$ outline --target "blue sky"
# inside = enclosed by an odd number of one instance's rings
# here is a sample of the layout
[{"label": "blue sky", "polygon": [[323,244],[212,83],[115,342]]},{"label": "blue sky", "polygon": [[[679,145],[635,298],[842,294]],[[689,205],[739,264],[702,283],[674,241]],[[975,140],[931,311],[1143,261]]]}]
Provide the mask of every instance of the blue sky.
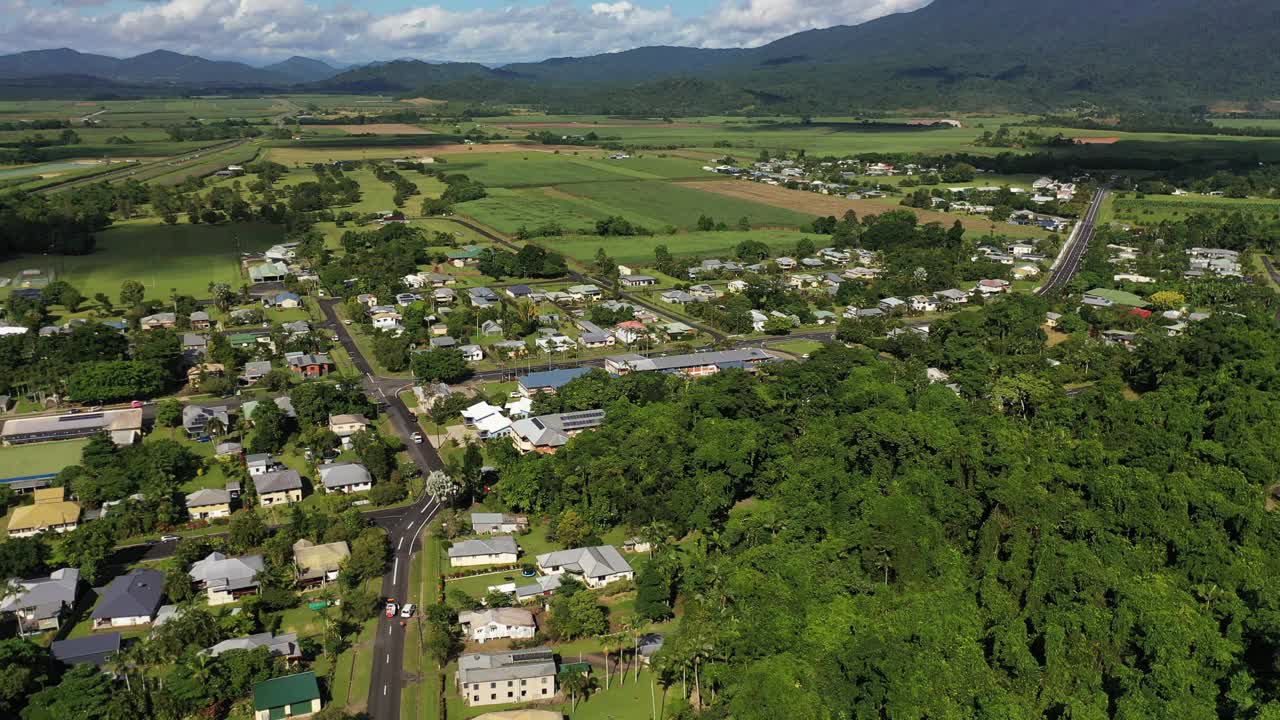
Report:
[{"label": "blue sky", "polygon": [[0,54],[60,46],[124,57],[158,49],[261,64],[300,54],[341,64],[404,57],[481,62],[489,64],[618,51],[646,45],[678,45],[698,47],[753,47],[802,30],[841,24],[856,24],[890,13],[918,9],[930,0],[431,0],[427,2],[406,0],[0,0]]}]

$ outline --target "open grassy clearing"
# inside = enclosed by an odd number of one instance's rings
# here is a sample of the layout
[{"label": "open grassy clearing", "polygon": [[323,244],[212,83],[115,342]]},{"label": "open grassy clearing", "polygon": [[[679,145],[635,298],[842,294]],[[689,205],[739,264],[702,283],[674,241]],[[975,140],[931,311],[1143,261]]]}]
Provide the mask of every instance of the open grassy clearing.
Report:
[{"label": "open grassy clearing", "polygon": [[590,160],[567,154],[558,155],[548,152],[537,152],[537,146],[528,146],[528,152],[496,154],[490,153],[471,155],[461,158],[450,157],[443,169],[449,173],[462,173],[491,187],[519,188],[576,183],[608,182],[637,178],[657,178],[658,176],[626,170],[622,164],[616,161]]},{"label": "open grassy clearing", "polygon": [[1194,214],[1207,213],[1245,212],[1262,215],[1271,219],[1280,219],[1280,202],[1269,200],[1245,199],[1192,195],[1179,196],[1151,195],[1140,197],[1128,195],[1123,197],[1108,198],[1108,203],[1104,210],[1104,219],[1144,225],[1167,221],[1181,221]]},{"label": "open grassy clearing", "polygon": [[[732,195],[719,194],[679,184],[649,181],[633,182],[564,186],[557,189],[575,196],[589,199],[608,207],[615,207],[629,214],[640,214],[657,219],[659,223],[684,228],[693,228],[701,215],[706,215],[734,226],[743,217],[748,218],[750,225],[796,227],[811,221],[813,216],[774,205],[741,199]],[[708,183],[713,187],[724,183]]]},{"label": "open grassy clearing", "polygon": [[[540,189],[517,189],[491,188],[488,197],[458,205],[456,210],[504,233],[514,233],[522,225],[531,228],[550,223],[556,223],[566,228],[579,229],[608,217],[610,212],[589,206],[561,193],[554,198]],[[627,218],[640,223],[639,219]]]},{"label": "open grassy clearing", "polygon": [[451,163],[456,156],[474,152],[478,154],[535,152],[550,153],[554,151],[552,147],[505,143],[478,145],[453,144],[449,145],[392,145],[333,147],[308,146],[301,144],[272,147],[267,151],[269,159],[290,166],[297,163],[306,165],[341,160],[384,159],[430,156],[446,156]]},{"label": "open grassy clearing", "polygon": [[238,257],[240,252],[261,251],[285,238],[282,226],[257,224],[227,223],[215,226],[182,224],[166,225],[153,218],[118,223],[97,236],[97,249],[92,254],[81,256],[26,256],[0,263],[0,277],[13,277],[23,269],[39,269],[71,283],[89,298],[99,291],[116,298],[122,282],[132,279],[144,283],[148,298],[167,298],[175,288],[178,293],[205,297],[209,282],[226,282],[237,288],[248,280],[241,275]]}]

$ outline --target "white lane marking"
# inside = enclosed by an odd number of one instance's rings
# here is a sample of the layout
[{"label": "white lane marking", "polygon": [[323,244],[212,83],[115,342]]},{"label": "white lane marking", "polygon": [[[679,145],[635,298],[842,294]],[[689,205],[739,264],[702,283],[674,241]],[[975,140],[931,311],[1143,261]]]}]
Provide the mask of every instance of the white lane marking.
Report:
[{"label": "white lane marking", "polygon": [[389,664],[390,660],[390,657],[389,652],[386,656],[385,662]]},{"label": "white lane marking", "polygon": [[393,585],[397,584],[398,572],[398,557],[394,559],[393,568]]},{"label": "white lane marking", "polygon": [[425,514],[430,506],[430,502],[428,505],[424,505],[423,509],[420,512],[420,514]]},{"label": "white lane marking", "polygon": [[384,684],[383,691],[383,696],[386,696],[387,692],[387,685]]},{"label": "white lane marking", "polygon": [[410,522],[408,525],[406,529],[408,530],[412,530],[414,525],[416,521],[414,522]]},{"label": "white lane marking", "polygon": [[392,632],[392,628],[389,624],[388,629],[388,636],[390,636]]},{"label": "white lane marking", "polygon": [[397,551],[401,549],[403,545],[403,541],[404,539],[402,536],[397,546]]}]

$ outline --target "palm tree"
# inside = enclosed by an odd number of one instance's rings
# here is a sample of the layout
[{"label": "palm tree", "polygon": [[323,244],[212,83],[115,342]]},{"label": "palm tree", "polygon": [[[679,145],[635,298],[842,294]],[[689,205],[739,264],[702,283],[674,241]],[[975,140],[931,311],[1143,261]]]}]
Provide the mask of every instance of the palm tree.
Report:
[{"label": "palm tree", "polygon": [[205,426],[205,432],[211,437],[217,437],[223,434],[226,430],[226,423],[216,417],[208,419]]},{"label": "palm tree", "polygon": [[664,521],[655,521],[643,526],[640,530],[641,537],[649,546],[649,556],[652,560],[655,546],[660,546],[666,543],[673,531],[671,524]]},{"label": "palm tree", "polygon": [[576,711],[577,698],[581,696],[584,700],[596,686],[596,682],[593,677],[585,673],[573,671],[562,675],[560,679],[561,688],[571,696],[571,711]]},{"label": "palm tree", "polygon": [[639,644],[641,632],[648,624],[647,620],[634,612],[623,617],[622,624],[626,631],[631,634],[633,642],[633,647],[632,662],[634,665],[634,678],[637,683],[640,663]]}]

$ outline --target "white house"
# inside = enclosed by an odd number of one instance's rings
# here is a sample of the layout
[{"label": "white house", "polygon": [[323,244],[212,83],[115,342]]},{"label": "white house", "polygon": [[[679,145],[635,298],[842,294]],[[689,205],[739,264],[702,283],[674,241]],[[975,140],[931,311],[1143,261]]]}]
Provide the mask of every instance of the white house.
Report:
[{"label": "white house", "polygon": [[508,535],[485,538],[463,540],[452,545],[448,550],[451,567],[460,567],[486,565],[512,565],[518,561],[519,548],[514,538]]},{"label": "white house", "polygon": [[528,610],[516,608],[491,608],[477,611],[467,611],[459,613],[459,622],[468,641],[483,643],[490,640],[505,639],[523,639],[532,638],[536,631],[536,624],[533,614]]},{"label": "white house", "polygon": [[318,472],[320,480],[328,492],[347,493],[363,492],[370,490],[373,484],[373,480],[367,469],[362,464],[347,462],[319,466]]},{"label": "white house", "polygon": [[537,567],[546,575],[562,575],[567,574],[580,578],[589,588],[601,588],[618,581],[629,580],[635,576],[631,567],[615,547],[601,546],[558,551],[537,556]]},{"label": "white house", "polygon": [[937,310],[939,305],[937,299],[926,295],[917,295],[909,298],[911,309],[916,312],[933,312]]}]

